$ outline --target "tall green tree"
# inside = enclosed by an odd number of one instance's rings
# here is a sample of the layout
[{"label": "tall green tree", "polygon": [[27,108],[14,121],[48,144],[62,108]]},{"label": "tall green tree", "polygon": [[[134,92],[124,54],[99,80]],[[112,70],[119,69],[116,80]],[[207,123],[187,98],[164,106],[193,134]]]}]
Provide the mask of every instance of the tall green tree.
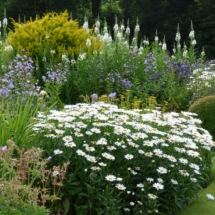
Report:
[{"label": "tall green tree", "polygon": [[103,0],[91,0],[92,10],[92,14],[94,18],[97,18],[99,14],[102,1]]},{"label": "tall green tree", "polygon": [[196,4],[194,10],[193,9],[195,16],[194,22],[194,26],[196,30],[196,35],[197,41],[199,44],[199,46],[204,47],[206,53],[206,57],[209,59],[215,59],[215,7],[214,0],[206,0],[208,1],[200,0],[195,0]]},{"label": "tall green tree", "polygon": [[28,19],[31,17],[34,18],[38,15],[43,16],[44,13],[51,12],[62,12],[66,10],[70,12],[72,12],[74,19],[79,19],[79,17],[82,21],[84,17],[84,14],[91,13],[91,4],[90,0],[0,0],[4,2],[0,5],[0,11],[3,11],[4,6],[7,10],[8,17],[11,17],[17,20],[20,14],[22,21],[24,16]]}]

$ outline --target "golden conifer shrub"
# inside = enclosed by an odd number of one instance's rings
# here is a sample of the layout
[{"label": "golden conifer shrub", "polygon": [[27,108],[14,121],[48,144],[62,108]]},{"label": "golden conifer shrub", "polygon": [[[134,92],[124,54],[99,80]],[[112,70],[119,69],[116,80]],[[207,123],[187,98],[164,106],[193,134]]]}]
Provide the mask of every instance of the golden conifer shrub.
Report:
[{"label": "golden conifer shrub", "polygon": [[[81,27],[79,28],[77,20],[70,20],[69,15],[67,11],[64,12],[59,14],[55,13],[49,13],[45,14],[43,18],[39,19],[38,16],[33,22],[32,18],[25,23],[17,23],[12,18],[12,22],[14,26],[14,31],[11,30],[8,35],[7,42],[13,46],[14,50],[19,51],[24,49],[28,53],[34,60],[37,56],[39,59],[53,55],[58,63],[61,59],[63,54],[65,54],[70,58],[74,57],[77,58],[79,54],[85,53],[87,54],[100,49],[101,42],[94,36],[91,29],[88,31]],[[90,40],[90,45],[86,42]]]}]

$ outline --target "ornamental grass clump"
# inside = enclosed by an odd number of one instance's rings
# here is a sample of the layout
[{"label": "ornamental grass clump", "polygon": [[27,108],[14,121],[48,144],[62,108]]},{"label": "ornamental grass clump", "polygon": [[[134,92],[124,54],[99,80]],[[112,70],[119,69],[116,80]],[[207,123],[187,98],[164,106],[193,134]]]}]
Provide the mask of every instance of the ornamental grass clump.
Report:
[{"label": "ornamental grass clump", "polygon": [[64,214],[144,214],[151,213],[166,214],[175,214],[191,202],[201,188],[207,185],[211,178],[211,148],[215,145],[208,131],[201,127],[201,120],[192,117],[196,115],[188,112],[174,113],[176,112],[163,113],[157,110],[148,110],[144,115],[140,109],[129,110],[121,109],[115,105],[96,101],[93,105],[81,103],[74,105],[65,105],[61,111],[51,110],[49,114],[38,113],[37,123],[34,127],[35,134],[40,140],[34,146],[43,148],[45,157],[51,157],[50,166],[60,165],[65,162],[70,162],[64,184],[59,195],[62,196],[62,204],[53,208],[52,213],[56,213],[59,207],[63,208]]}]

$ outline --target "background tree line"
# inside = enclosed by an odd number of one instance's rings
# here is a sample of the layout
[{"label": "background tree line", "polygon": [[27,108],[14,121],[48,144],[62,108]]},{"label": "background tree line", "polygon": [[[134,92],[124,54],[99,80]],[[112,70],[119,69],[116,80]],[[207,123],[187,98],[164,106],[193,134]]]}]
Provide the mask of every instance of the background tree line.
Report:
[{"label": "background tree line", "polygon": [[28,20],[31,16],[33,18],[37,15],[42,16],[47,12],[62,12],[66,10],[71,13],[73,19],[78,19],[80,25],[82,25],[86,16],[91,26],[95,23],[95,19],[99,18],[103,23],[105,18],[111,30],[115,22],[115,17],[126,25],[128,20],[131,31],[131,37],[136,23],[137,17],[140,27],[139,39],[148,38],[150,42],[154,40],[156,29],[158,32],[158,36],[161,42],[165,36],[168,48],[171,52],[175,39],[176,30],[179,23],[182,40],[188,45],[191,19],[193,23],[195,32],[195,37],[197,41],[196,51],[199,52],[204,48],[208,59],[215,59],[215,7],[214,0],[150,0],[121,0],[117,1],[113,0],[0,0],[1,4],[0,5],[0,18],[3,19],[3,11],[5,7],[7,10],[7,18],[12,17],[17,21],[20,14],[22,23],[24,19]]}]

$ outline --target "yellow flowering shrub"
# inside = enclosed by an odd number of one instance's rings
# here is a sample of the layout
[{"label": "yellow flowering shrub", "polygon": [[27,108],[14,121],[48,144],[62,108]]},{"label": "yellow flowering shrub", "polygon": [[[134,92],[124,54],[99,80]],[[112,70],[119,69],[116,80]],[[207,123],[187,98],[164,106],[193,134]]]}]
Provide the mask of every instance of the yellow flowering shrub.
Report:
[{"label": "yellow flowering shrub", "polygon": [[[94,51],[94,50],[98,51],[100,47],[100,41],[95,38],[92,33],[92,30],[86,31],[81,27],[80,29],[76,20],[70,20],[69,15],[67,11],[59,14],[55,13],[47,13],[42,19],[31,20],[21,24],[16,22],[12,18],[12,22],[14,26],[14,31],[11,30],[8,35],[7,42],[12,45],[15,51],[23,50],[27,51],[28,55],[35,59],[37,57],[41,59],[43,57],[49,57],[52,53],[57,61],[60,61],[62,57],[62,54],[66,54],[70,58],[74,57],[77,58],[80,52],[90,53]],[[90,38],[91,46],[86,46],[86,40]]]}]

